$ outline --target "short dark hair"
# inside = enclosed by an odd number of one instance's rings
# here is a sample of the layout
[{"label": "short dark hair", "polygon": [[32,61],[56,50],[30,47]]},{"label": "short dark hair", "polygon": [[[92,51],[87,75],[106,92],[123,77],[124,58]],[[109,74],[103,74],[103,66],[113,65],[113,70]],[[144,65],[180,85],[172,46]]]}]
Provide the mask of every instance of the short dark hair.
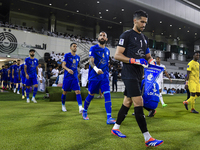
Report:
[{"label": "short dark hair", "polygon": [[148,15],[145,11],[141,10],[137,10],[139,11],[135,11],[135,13],[133,15],[133,19],[141,19],[139,18],[144,17],[148,18]]},{"label": "short dark hair", "polygon": [[19,61],[21,60],[16,60]]},{"label": "short dark hair", "polygon": [[160,59],[160,57],[159,56],[155,57]]},{"label": "short dark hair", "polygon": [[4,67],[4,65],[1,66]]},{"label": "short dark hair", "polygon": [[200,51],[196,51],[193,53],[193,57],[196,53],[199,53],[200,55]]},{"label": "short dark hair", "polygon": [[30,48],[29,53],[31,52],[35,52],[35,50],[33,49],[31,49]]},{"label": "short dark hair", "polygon": [[16,61],[13,61],[14,64]]},{"label": "short dark hair", "polygon": [[73,44],[77,44],[76,45],[78,44],[74,42],[70,44],[70,46],[71,48]]}]

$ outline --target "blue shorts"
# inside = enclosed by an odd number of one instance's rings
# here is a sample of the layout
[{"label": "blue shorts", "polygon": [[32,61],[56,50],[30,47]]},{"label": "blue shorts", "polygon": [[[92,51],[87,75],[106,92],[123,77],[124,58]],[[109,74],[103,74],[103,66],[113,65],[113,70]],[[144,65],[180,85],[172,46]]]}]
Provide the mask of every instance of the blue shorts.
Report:
[{"label": "blue shorts", "polygon": [[147,101],[145,102],[144,100],[144,107],[151,109],[156,109],[158,105],[158,102],[154,101]]},{"label": "blue shorts", "polygon": [[74,79],[70,80],[65,79],[64,78],[63,83],[62,89],[65,91],[68,91],[75,90],[73,91],[80,90],[80,87],[78,83],[79,83],[78,79]]},{"label": "blue shorts", "polygon": [[8,76],[3,76],[2,79],[4,81],[8,81]]},{"label": "blue shorts", "polygon": [[30,86],[38,84],[37,79],[38,78],[31,78],[27,79],[26,77],[25,82],[26,86]]},{"label": "blue shorts", "polygon": [[26,77],[21,77],[21,80],[22,84],[26,84],[26,83],[25,80],[26,82]]},{"label": "blue shorts", "polygon": [[14,79],[12,78],[12,74],[10,77],[10,82],[14,82]]},{"label": "blue shorts", "polygon": [[105,80],[107,81],[101,81],[103,80],[99,81],[91,80],[90,82],[89,80],[88,86],[88,90],[90,93],[91,94],[98,94],[99,92],[99,90],[100,88],[102,93],[106,91],[110,91],[109,81]]},{"label": "blue shorts", "polygon": [[20,83],[20,81],[18,77],[15,77],[14,79],[14,83]]}]

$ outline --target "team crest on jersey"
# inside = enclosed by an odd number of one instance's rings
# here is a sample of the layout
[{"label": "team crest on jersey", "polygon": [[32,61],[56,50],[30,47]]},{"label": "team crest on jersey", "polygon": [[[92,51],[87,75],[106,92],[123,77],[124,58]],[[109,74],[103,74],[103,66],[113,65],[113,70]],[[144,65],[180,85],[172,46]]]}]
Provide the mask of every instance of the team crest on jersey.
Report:
[{"label": "team crest on jersey", "polygon": [[109,55],[108,50],[106,54]]},{"label": "team crest on jersey", "polygon": [[139,55],[141,57],[145,56],[144,53],[145,52],[141,50],[143,49],[139,49],[136,54],[137,55]]},{"label": "team crest on jersey", "polygon": [[104,59],[104,52],[102,56]]},{"label": "team crest on jersey", "polygon": [[123,45],[124,43],[124,39],[120,39],[119,41],[119,45]]},{"label": "team crest on jersey", "polygon": [[77,61],[79,61],[79,59],[77,57]]},{"label": "team crest on jersey", "polygon": [[76,63],[76,59],[73,59],[73,63]]},{"label": "team crest on jersey", "polygon": [[147,77],[148,80],[151,81],[153,77],[154,76],[150,73]]}]

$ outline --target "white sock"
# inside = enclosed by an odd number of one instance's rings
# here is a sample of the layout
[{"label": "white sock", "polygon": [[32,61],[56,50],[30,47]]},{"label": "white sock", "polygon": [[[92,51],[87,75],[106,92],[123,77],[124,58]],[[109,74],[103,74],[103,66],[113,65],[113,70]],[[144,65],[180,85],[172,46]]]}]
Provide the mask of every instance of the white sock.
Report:
[{"label": "white sock", "polygon": [[162,94],[160,92],[159,98],[162,105],[165,104],[163,100]]},{"label": "white sock", "polygon": [[44,90],[44,86],[42,82],[40,85],[40,89],[43,90]]},{"label": "white sock", "polygon": [[79,110],[80,110],[84,107],[81,106],[79,106]]},{"label": "white sock", "polygon": [[143,133],[143,134],[145,141],[145,142],[149,140],[151,137],[150,133],[148,132],[147,132]]},{"label": "white sock", "polygon": [[119,126],[116,122],[113,127],[113,129],[119,129],[120,128],[120,124]]}]

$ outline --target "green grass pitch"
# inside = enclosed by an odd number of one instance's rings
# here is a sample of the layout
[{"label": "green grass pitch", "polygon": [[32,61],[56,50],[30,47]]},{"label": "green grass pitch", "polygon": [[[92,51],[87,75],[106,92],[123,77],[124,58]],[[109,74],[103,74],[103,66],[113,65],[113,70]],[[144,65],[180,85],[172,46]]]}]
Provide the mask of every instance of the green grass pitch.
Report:
[{"label": "green grass pitch", "polygon": [[[10,92],[11,93],[0,93],[0,150],[36,150],[34,149],[43,150],[135,150],[154,149],[152,148],[146,148],[143,136],[139,129],[134,116],[130,115],[133,113],[133,106],[130,110],[120,129],[123,134],[127,135],[127,138],[123,139],[117,137],[111,134],[112,125],[106,125],[106,114],[104,104],[104,99],[93,99],[89,107],[88,114],[90,120],[83,120],[81,114],[78,113],[78,106],[76,101],[71,102],[67,101],[66,104],[67,112],[61,112],[61,102],[51,102],[47,99],[43,99],[44,94],[38,93],[37,98],[38,102],[37,104],[31,103],[27,104],[25,100],[21,100],[21,95],[14,94]],[[163,96],[165,102],[169,105],[163,109],[159,103],[155,117],[151,118],[147,117],[146,120],[150,134],[155,138],[164,140],[165,143],[155,149],[168,150],[200,150],[200,114],[192,114],[184,108],[182,101],[186,99],[186,94],[173,95],[175,96],[167,95]],[[111,93],[112,101],[112,116],[116,119],[119,108],[120,109],[123,99],[122,93]],[[200,103],[198,99],[196,101],[196,110],[200,112]],[[148,111],[144,110],[145,115],[148,116]]]}]

